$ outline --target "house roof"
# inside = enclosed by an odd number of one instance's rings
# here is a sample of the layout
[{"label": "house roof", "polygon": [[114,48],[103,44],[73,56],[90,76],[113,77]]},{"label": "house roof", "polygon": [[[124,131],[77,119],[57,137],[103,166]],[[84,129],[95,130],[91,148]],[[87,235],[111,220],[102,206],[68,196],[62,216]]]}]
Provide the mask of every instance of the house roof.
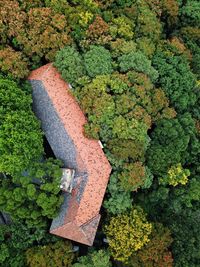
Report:
[{"label": "house roof", "polygon": [[64,167],[75,169],[75,176],[72,193],[64,193],[64,202],[61,207],[59,215],[53,221],[51,226],[50,233],[92,246],[100,218],[99,212],[105,192],[111,171],[111,167],[98,141],[86,138],[83,133],[83,126],[87,121],[77,102],[71,93],[69,86],[61,77],[55,68],[50,63],[30,73],[29,79],[33,89],[33,108],[36,114],[41,121],[42,127],[48,141],[56,157],[60,159],[64,162]]}]

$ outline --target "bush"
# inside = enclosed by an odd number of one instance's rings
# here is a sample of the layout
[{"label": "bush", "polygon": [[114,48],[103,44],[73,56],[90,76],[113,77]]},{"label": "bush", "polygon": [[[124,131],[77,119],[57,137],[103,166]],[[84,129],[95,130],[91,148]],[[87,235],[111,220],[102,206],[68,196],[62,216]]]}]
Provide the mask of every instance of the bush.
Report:
[{"label": "bush", "polygon": [[57,52],[54,65],[58,70],[61,74],[63,79],[67,82],[73,85],[75,85],[78,78],[79,78],[84,75],[85,71],[83,66],[83,62],[82,58],[79,53],[78,53],[74,47],[67,46],[58,52]]},{"label": "bush", "polygon": [[84,58],[84,62],[87,73],[92,78],[98,75],[107,74],[111,74],[112,70],[112,64],[110,52],[103,47],[99,46],[91,46],[89,51],[85,53]]}]

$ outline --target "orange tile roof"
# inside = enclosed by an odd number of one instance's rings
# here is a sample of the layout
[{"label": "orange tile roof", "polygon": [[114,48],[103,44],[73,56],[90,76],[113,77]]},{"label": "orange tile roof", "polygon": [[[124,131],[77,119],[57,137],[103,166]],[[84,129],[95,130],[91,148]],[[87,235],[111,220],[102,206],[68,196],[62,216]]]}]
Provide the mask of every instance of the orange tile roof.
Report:
[{"label": "orange tile roof", "polygon": [[[31,82],[35,81],[39,81],[45,89],[58,116],[66,132],[72,141],[75,149],[76,160],[76,170],[79,175],[76,186],[72,191],[72,194],[66,193],[67,203],[64,209],[64,220],[56,226],[52,227],[50,231],[53,234],[79,242],[84,244],[91,245],[93,244],[94,239],[100,218],[99,212],[105,192],[111,170],[111,167],[104,153],[97,140],[94,140],[86,138],[83,133],[83,126],[86,122],[86,119],[77,102],[70,92],[69,85],[63,80],[58,72],[50,63],[38,69],[33,71],[28,78]],[[88,175],[83,188],[79,186],[80,182],[84,181],[85,173]],[[64,151],[67,158],[67,153],[74,153],[74,151]],[[32,84],[34,94],[37,85]],[[48,125],[52,123],[50,118],[46,117],[48,121]],[[41,105],[38,99],[34,105]],[[45,111],[45,106],[43,106],[41,112]],[[59,143],[59,138],[55,141]]]}]

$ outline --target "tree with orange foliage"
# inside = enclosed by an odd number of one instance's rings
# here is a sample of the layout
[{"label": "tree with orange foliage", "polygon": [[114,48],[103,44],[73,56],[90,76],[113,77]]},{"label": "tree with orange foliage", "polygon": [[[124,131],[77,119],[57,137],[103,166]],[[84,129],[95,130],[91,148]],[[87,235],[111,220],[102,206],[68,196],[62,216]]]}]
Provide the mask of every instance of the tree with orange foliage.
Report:
[{"label": "tree with orange foliage", "polygon": [[29,72],[28,67],[28,62],[27,58],[24,57],[22,52],[16,51],[10,47],[6,47],[0,50],[0,69],[3,73],[8,75],[8,77],[16,79],[21,78],[26,78]]},{"label": "tree with orange foliage", "polygon": [[159,223],[154,223],[153,226],[152,232],[150,236],[149,237],[150,241],[133,255],[130,259],[128,266],[141,267],[141,266],[146,267],[172,267],[173,265],[173,261],[172,254],[168,249],[171,244],[173,240],[171,236],[171,234],[168,228],[164,227],[163,225]]},{"label": "tree with orange foliage", "polygon": [[122,188],[127,191],[137,191],[137,189],[141,187],[144,188],[148,188],[151,186],[153,178],[152,174],[151,174],[149,169],[147,167],[143,166],[142,162],[137,162],[133,163],[125,164],[123,166],[123,170],[119,175],[119,179],[121,183]]}]

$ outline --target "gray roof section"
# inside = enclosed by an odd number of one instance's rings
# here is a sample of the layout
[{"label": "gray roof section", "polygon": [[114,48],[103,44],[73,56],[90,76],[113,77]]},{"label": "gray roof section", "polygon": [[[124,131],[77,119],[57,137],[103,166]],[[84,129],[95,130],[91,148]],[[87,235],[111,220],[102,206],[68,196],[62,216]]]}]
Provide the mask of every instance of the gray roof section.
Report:
[{"label": "gray roof section", "polygon": [[[54,153],[57,158],[62,160],[64,164],[64,167],[69,168],[75,169],[75,175],[73,183],[73,188],[77,187],[78,191],[76,196],[77,202],[80,202],[86,183],[87,185],[88,176],[87,172],[82,172],[78,169],[76,148],[71,138],[68,134],[54,107],[50,98],[46,90],[41,81],[34,80],[30,80],[33,90],[32,89],[33,99],[33,109],[36,115],[41,121],[42,128],[49,143]],[[71,193],[63,193],[64,197],[64,201],[60,209],[58,216],[54,218],[51,226],[51,230],[55,229],[64,224],[64,220],[67,214],[68,206],[69,201],[71,197]]]},{"label": "gray roof section", "polygon": [[77,157],[76,153],[76,149],[72,139],[71,139],[66,130],[55,109],[48,94],[45,89],[41,81],[31,80],[31,84],[33,89],[33,109],[37,117],[41,120],[42,128],[49,143],[56,157],[64,162],[64,167],[75,169],[78,172],[78,168],[76,158]]}]

